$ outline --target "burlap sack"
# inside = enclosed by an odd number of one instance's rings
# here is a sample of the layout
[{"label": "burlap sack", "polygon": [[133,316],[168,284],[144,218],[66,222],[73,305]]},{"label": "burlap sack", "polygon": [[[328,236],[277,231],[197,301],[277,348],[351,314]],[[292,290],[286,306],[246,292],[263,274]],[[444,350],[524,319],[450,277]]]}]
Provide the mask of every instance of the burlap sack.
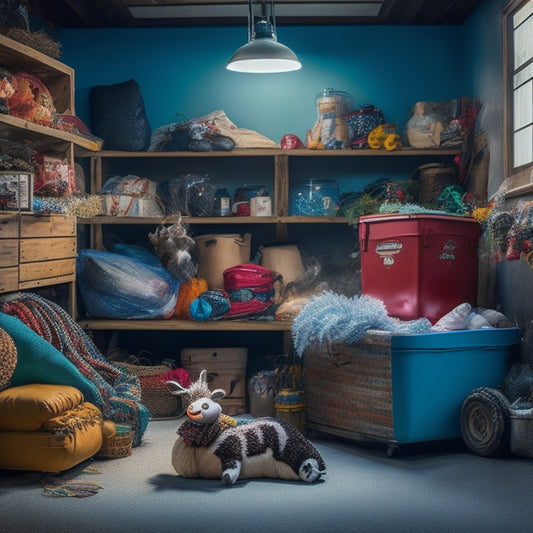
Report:
[{"label": "burlap sack", "polygon": [[287,284],[297,279],[304,271],[303,263],[299,249],[296,244],[286,243],[281,244],[263,245],[259,246],[259,250],[261,254],[260,265],[271,270],[276,272],[282,276],[282,284],[277,284],[276,291],[275,301],[279,302],[282,296],[281,292]]}]

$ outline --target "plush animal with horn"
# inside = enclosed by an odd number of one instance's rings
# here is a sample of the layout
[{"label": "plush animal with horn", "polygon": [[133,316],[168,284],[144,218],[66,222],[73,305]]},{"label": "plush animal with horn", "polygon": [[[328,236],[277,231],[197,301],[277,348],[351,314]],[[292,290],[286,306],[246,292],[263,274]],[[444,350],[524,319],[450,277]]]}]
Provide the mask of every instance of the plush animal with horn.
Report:
[{"label": "plush animal with horn", "polygon": [[222,414],[222,408],[218,400],[224,397],[225,391],[218,389],[211,392],[207,384],[207,372],[203,369],[198,380],[186,388],[174,381],[166,381],[168,388],[174,395],[187,395],[190,403],[187,409],[187,420],[180,425],[177,438],[172,451],[172,464],[178,475],[187,478],[221,479],[223,485],[233,485],[238,479],[266,477],[293,480],[302,480],[309,483],[317,481],[325,472],[325,463],[318,451],[293,425],[283,419],[271,418],[260,418],[240,424],[233,418]]}]

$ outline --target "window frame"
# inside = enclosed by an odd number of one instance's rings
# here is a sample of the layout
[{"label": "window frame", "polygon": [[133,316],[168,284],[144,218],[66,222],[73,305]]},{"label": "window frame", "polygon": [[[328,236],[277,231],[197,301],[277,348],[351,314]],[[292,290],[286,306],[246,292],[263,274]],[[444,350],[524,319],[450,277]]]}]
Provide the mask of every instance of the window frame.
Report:
[{"label": "window frame", "polygon": [[510,0],[502,10],[503,63],[504,118],[503,123],[503,167],[505,175],[511,185],[510,189],[527,189],[522,192],[533,193],[533,161],[517,167],[513,167],[514,148],[513,135],[514,105],[513,77],[515,72],[514,65],[514,55],[512,18],[516,12],[533,0]]}]

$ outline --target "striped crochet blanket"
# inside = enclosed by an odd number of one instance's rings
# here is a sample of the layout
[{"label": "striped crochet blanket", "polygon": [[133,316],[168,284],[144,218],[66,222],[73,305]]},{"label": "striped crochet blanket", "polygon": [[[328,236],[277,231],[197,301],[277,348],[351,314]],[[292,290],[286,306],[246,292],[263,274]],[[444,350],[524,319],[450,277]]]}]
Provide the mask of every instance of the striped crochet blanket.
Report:
[{"label": "striped crochet blanket", "polygon": [[0,326],[10,334],[17,346],[18,356],[17,365],[10,384],[15,386],[33,382],[61,384],[68,384],[79,388],[86,399],[98,407],[102,412],[104,419],[131,426],[134,433],[134,446],[139,444],[149,421],[149,410],[140,402],[141,392],[139,378],[126,369],[120,369],[107,361],[90,338],[62,307],[47,299],[32,293],[20,293],[4,299],[0,315]]}]

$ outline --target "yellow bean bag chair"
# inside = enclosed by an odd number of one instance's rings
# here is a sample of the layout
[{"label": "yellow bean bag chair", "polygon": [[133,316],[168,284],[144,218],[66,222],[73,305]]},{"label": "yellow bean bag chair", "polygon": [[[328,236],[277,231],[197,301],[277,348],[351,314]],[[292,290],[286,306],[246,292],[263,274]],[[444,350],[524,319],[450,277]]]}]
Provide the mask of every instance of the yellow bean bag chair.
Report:
[{"label": "yellow bean bag chair", "polygon": [[82,393],[76,388],[64,385],[42,384],[30,384],[10,388],[0,391],[0,469],[33,470],[52,473],[57,473],[75,466],[96,454],[102,446],[104,438],[113,434],[116,429],[114,423],[109,421],[103,422],[101,411],[91,403],[85,402]]}]

